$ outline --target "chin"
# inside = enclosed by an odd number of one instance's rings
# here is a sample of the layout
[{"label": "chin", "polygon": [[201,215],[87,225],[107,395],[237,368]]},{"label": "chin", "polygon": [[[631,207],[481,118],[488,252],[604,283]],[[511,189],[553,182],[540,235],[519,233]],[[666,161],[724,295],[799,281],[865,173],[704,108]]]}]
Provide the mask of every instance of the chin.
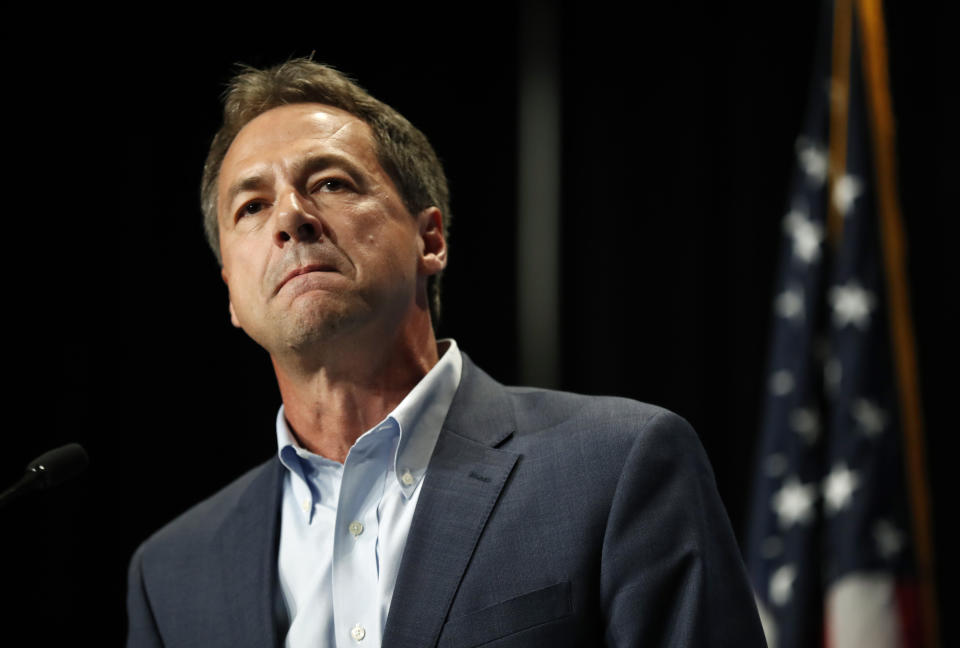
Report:
[{"label": "chin", "polygon": [[322,310],[312,309],[298,312],[292,320],[288,321],[283,336],[284,347],[294,351],[306,351],[334,342],[348,331],[356,329],[364,320],[362,314],[350,309],[333,309],[328,306]]}]

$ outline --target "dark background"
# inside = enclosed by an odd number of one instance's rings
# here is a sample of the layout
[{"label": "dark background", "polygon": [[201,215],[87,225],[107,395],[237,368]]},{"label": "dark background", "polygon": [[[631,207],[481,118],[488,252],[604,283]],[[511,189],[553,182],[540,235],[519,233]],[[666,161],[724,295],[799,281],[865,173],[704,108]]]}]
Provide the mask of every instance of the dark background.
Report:
[{"label": "dark background", "polygon": [[[91,468],[78,481],[0,512],[4,632],[31,631],[42,646],[81,636],[112,646],[123,642],[126,565],[134,548],[162,524],[276,451],[273,425],[279,398],[267,355],[229,324],[225,289],[202,234],[197,187],[205,151],[220,121],[219,95],[236,61],[261,66],[304,54],[343,69],[425,131],[445,163],[453,194],[453,223],[441,329],[502,383],[517,382],[516,290],[517,111],[519,55],[530,28],[511,4],[486,3],[455,12],[349,6],[264,10],[201,26],[184,16],[110,16],[124,28],[104,29],[97,15],[58,15],[56,27],[29,46],[7,51],[5,211],[1,240],[6,246],[4,401],[8,424],[0,459],[0,487],[17,480],[27,460],[64,442],[79,441],[91,454]],[[583,392],[616,394],[665,405],[691,420],[711,458],[721,493],[738,533],[744,526],[760,410],[777,257],[796,135],[806,106],[819,9],[812,3],[757,3],[646,8],[629,16],[600,3],[559,5],[560,80],[562,85],[561,388]],[[958,60],[947,55],[946,20],[918,4],[888,1],[887,14],[903,205],[910,245],[909,267],[924,400],[941,574],[957,574],[945,522],[952,509],[948,418],[955,328],[955,271],[947,261],[956,183],[946,86]]]}]

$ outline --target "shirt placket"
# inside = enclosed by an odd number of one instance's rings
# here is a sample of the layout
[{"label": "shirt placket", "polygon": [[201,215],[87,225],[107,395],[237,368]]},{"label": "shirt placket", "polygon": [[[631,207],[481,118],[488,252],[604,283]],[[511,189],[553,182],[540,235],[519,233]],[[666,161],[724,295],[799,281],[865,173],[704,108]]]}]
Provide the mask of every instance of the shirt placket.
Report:
[{"label": "shirt placket", "polygon": [[336,643],[339,648],[366,646],[381,646],[381,629],[379,619],[380,603],[377,599],[379,572],[377,556],[377,540],[379,533],[378,506],[383,494],[388,455],[391,447],[386,438],[392,431],[391,426],[385,423],[361,439],[350,451],[344,465],[335,527],[333,559],[333,595]]}]

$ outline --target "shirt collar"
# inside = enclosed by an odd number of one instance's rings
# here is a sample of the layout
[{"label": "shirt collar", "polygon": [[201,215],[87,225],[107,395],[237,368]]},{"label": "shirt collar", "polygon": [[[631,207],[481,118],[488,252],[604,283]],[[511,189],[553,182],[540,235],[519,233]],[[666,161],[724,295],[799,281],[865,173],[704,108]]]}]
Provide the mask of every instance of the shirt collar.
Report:
[{"label": "shirt collar", "polygon": [[438,346],[442,354],[441,358],[422,380],[412,389],[390,415],[397,423],[400,429],[400,437],[394,462],[394,474],[406,497],[410,497],[424,475],[441,429],[459,384],[462,371],[462,357],[455,340],[439,340]]},{"label": "shirt collar", "polygon": [[[397,425],[400,436],[391,467],[398,483],[405,497],[410,497],[425,474],[427,466],[448,411],[459,384],[462,372],[462,357],[455,339],[438,340],[438,348],[442,357],[385,419],[365,433],[361,438],[388,424]],[[314,455],[301,447],[289,428],[281,404],[276,421],[276,429],[279,458],[285,467],[304,481],[309,482],[299,458],[315,460],[337,466],[341,464]]]}]

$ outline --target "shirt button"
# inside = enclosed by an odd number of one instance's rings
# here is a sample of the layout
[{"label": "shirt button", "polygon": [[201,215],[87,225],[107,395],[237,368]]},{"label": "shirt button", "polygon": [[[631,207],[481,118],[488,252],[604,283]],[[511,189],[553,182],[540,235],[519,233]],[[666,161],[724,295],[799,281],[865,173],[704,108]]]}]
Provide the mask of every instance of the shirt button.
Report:
[{"label": "shirt button", "polygon": [[351,634],[352,638],[356,641],[362,641],[365,637],[365,630],[363,626],[357,623],[351,630]]},{"label": "shirt button", "polygon": [[354,521],[349,524],[348,529],[351,534],[356,537],[362,534],[364,528],[362,523],[358,521]]},{"label": "shirt button", "polygon": [[415,480],[413,476],[409,470],[405,470],[401,476],[401,482],[406,486],[411,486]]},{"label": "shirt button", "polygon": [[311,507],[311,500],[309,499],[305,499],[302,504],[302,507],[305,512],[309,512]]}]

